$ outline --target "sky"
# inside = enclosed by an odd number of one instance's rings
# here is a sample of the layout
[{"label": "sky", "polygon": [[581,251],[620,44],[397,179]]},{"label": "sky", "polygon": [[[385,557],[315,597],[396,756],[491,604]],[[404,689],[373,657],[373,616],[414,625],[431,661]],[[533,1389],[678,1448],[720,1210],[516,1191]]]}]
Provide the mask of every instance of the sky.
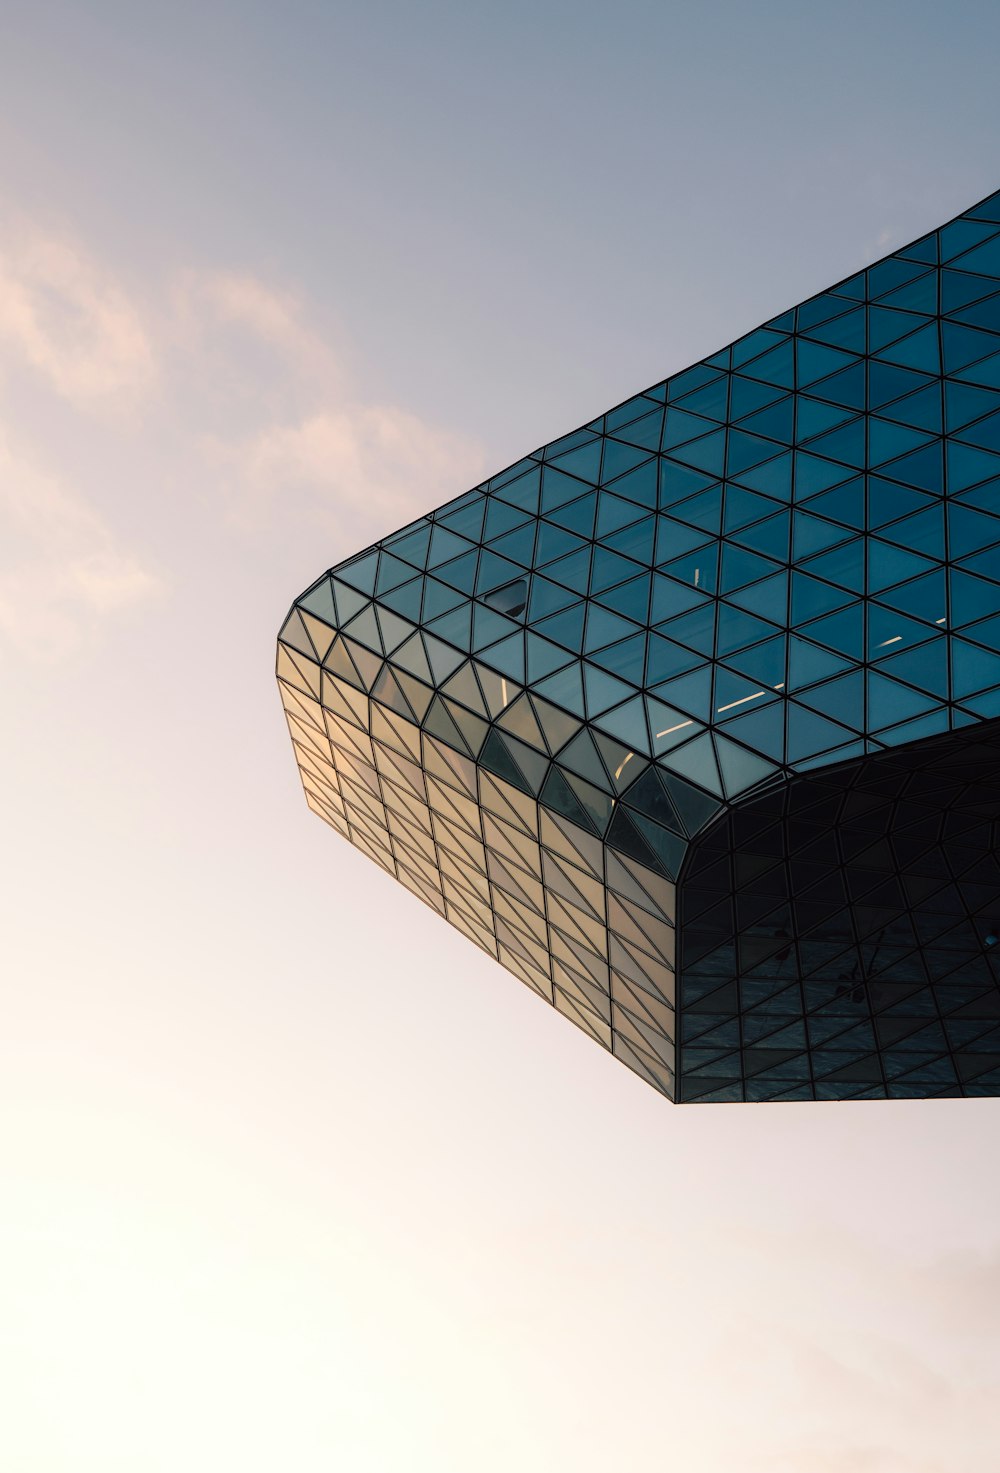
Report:
[{"label": "sky", "polygon": [[275,634],[293,597],[330,564],[1000,188],[999,8],[989,3],[640,3],[404,3],[0,0],[0,661],[4,680],[0,1010],[0,1464],[11,1473],[329,1473],[594,1473],[615,1467],[710,1473],[982,1473],[1000,1453],[1000,1101],[672,1107],[308,813],[272,681]]}]

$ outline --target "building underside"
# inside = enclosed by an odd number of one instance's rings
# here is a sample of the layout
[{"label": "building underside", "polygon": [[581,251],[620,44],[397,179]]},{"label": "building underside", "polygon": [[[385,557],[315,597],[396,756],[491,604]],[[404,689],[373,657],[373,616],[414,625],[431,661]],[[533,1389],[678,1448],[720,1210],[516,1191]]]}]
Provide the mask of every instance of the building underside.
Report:
[{"label": "building underside", "polygon": [[681,1049],[677,1096],[681,1100],[979,1095],[1000,1093],[1000,1000],[994,949],[1000,939],[1000,720],[802,776],[726,812],[694,841],[683,870],[679,892]]}]

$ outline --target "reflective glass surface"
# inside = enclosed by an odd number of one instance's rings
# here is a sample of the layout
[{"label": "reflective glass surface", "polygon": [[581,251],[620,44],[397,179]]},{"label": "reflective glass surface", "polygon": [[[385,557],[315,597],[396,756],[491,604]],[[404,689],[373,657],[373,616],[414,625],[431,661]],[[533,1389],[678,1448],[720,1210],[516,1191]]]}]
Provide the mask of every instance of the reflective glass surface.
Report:
[{"label": "reflective glass surface", "polygon": [[[933,1070],[846,1079],[816,1064],[820,1042],[804,995],[809,931],[793,899],[817,879],[793,835],[794,802],[823,777],[853,802],[870,774],[925,752],[945,764],[972,738],[985,743],[1000,715],[1000,195],[557,441],[324,575],[296,601],[279,635],[278,676],[309,803],[325,820],[671,1098],[760,1098],[868,1093],[994,1093],[1000,1077],[961,1062],[962,1050],[989,1052],[946,1030]],[[734,859],[754,851],[740,815],[767,811],[783,845],[787,919],[773,924],[790,988],[778,1043],[747,1042],[758,1025],[747,942],[758,922]],[[996,985],[989,899],[942,857],[966,902],[964,944]],[[732,991],[724,1008],[704,1008],[705,956],[695,957],[697,897],[711,890],[718,909],[710,979]],[[866,833],[890,852],[902,808],[899,803],[869,804]],[[731,875],[705,889],[701,866],[726,852]],[[896,855],[890,866],[900,913],[913,902]],[[871,1030],[854,1044],[881,1059],[888,1044]],[[858,950],[853,992],[876,965]],[[855,918],[859,902],[847,878],[842,913]],[[822,1043],[824,1060],[855,1045]]]}]

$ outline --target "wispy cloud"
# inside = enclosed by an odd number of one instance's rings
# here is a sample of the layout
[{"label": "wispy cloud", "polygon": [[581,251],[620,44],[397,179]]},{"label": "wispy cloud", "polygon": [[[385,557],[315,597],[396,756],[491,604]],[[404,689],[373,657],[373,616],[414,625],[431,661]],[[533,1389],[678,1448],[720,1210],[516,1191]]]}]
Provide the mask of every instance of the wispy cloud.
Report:
[{"label": "wispy cloud", "polygon": [[304,321],[305,307],[295,294],[269,286],[251,273],[235,271],[207,271],[184,273],[173,297],[187,330],[197,321],[204,331],[212,324],[237,326],[249,331],[283,358],[287,366],[304,371],[317,381],[326,382],[339,378],[339,368],[329,344]]},{"label": "wispy cloud", "polygon": [[386,533],[412,516],[466,489],[481,476],[485,463],[481,447],[468,437],[428,422],[404,406],[367,402],[352,387],[347,369],[329,342],[308,323],[306,306],[292,294],[277,291],[250,274],[209,273],[184,277],[176,294],[177,345],[187,365],[187,377],[204,385],[200,408],[213,416],[204,437],[206,451],[226,476],[233,511],[244,524],[261,527],[280,515],[289,526],[303,523],[346,538],[344,546]]},{"label": "wispy cloud", "polygon": [[71,240],[21,222],[0,230],[0,345],[29,365],[63,398],[84,407],[123,402],[148,388],[154,376],[155,358],[143,320],[122,288]]},{"label": "wispy cloud", "polygon": [[158,579],[122,541],[86,499],[36,463],[29,452],[14,448],[0,425],[0,640],[13,650],[34,659],[59,659],[75,653],[92,638],[101,622],[156,591]]},{"label": "wispy cloud", "polygon": [[21,220],[0,224],[0,382],[7,384],[7,403],[0,402],[0,644],[33,660],[66,659],[91,641],[103,622],[151,594],[159,580],[99,507],[65,452],[78,424],[96,422],[97,461],[104,464],[122,432],[122,411],[143,402],[157,379],[156,355],[144,316],[118,281],[71,238]]},{"label": "wispy cloud", "polygon": [[288,493],[296,493],[297,503],[309,518],[356,540],[388,533],[418,513],[459,493],[481,474],[482,458],[476,446],[461,436],[428,426],[414,414],[391,406],[351,405],[309,414],[297,422],[271,426],[236,451],[248,503],[260,511]]},{"label": "wispy cloud", "polygon": [[[405,405],[372,402],[359,392],[343,360],[300,295],[243,270],[184,270],[133,289],[67,232],[0,220],[0,387],[7,387],[0,417],[0,638],[36,658],[68,656],[129,605],[185,576],[184,565],[207,535],[224,537],[226,524],[246,539],[272,538],[279,524],[291,536],[321,539],[329,562],[474,484],[484,470],[481,447],[451,429],[429,423]],[[183,508],[188,537],[162,547],[163,511],[153,509],[155,496]]]}]

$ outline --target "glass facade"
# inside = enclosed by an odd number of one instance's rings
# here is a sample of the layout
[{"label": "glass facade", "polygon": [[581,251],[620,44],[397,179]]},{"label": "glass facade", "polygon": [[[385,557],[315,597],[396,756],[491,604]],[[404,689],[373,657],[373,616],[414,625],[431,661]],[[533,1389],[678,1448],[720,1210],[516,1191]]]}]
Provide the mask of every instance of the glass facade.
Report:
[{"label": "glass facade", "polygon": [[1000,195],[557,441],[326,573],[295,602],[279,634],[277,676],[308,803],[322,818],[655,1087],[677,1101],[1000,1093],[1000,778]]}]

